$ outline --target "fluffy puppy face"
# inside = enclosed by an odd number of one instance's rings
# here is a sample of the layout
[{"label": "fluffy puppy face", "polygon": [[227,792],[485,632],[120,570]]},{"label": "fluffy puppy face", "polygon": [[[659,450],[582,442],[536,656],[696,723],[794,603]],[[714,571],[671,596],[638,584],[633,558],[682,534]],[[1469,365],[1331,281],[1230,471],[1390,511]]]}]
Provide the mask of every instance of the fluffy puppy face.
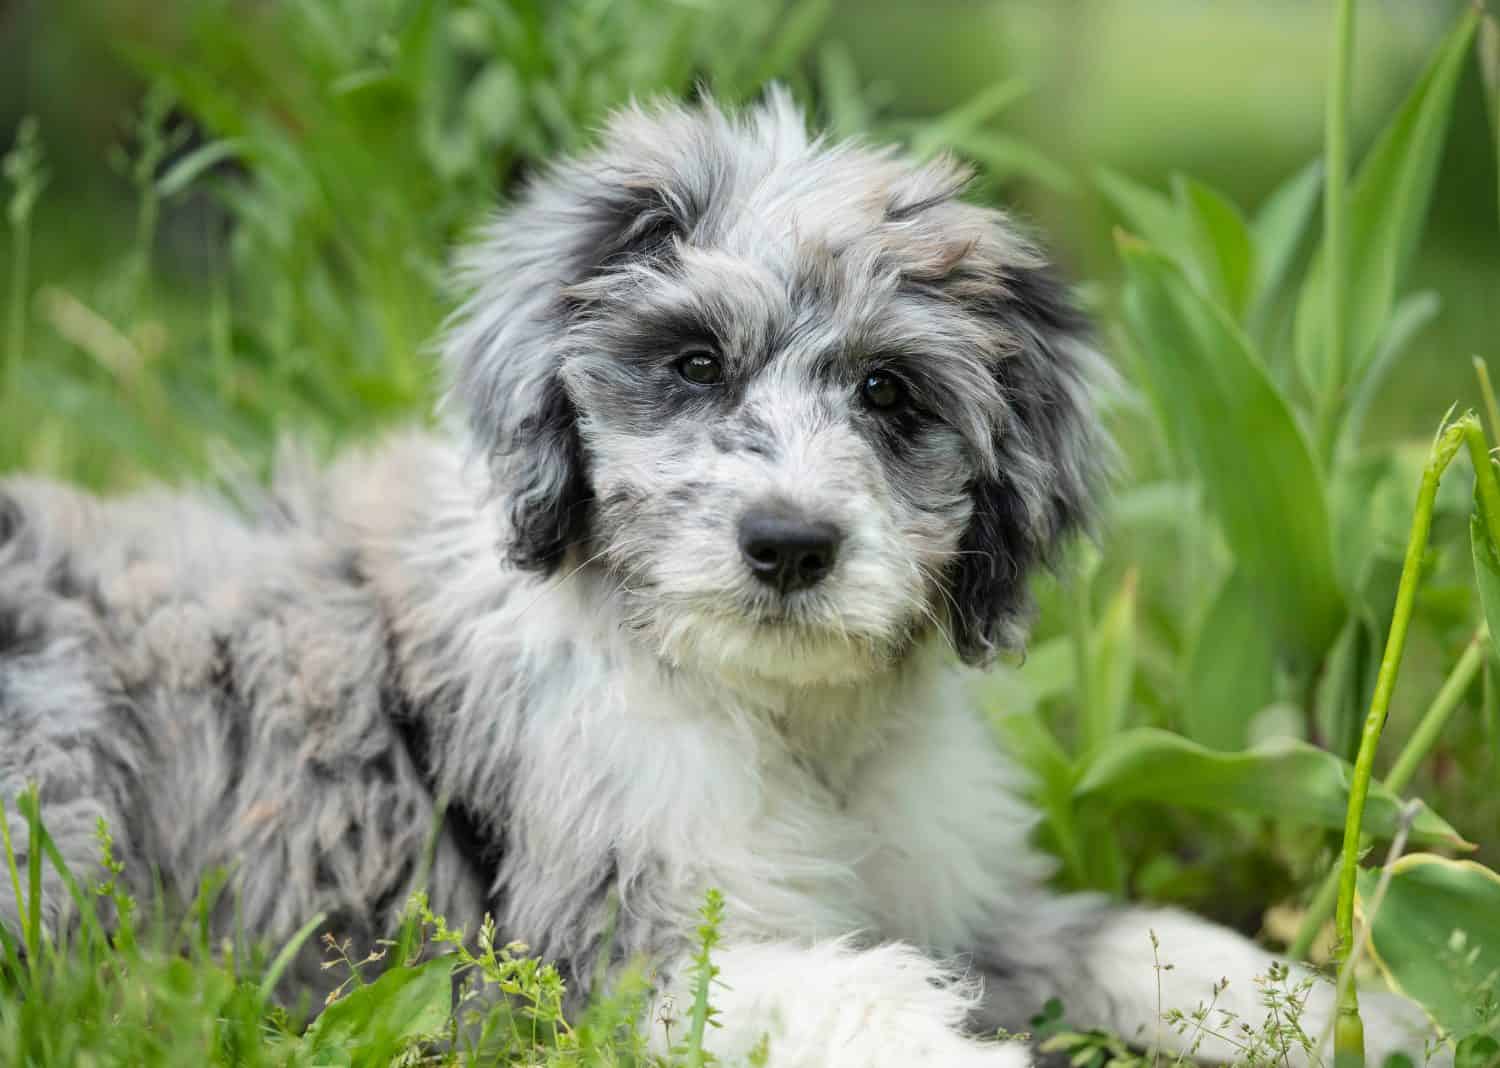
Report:
[{"label": "fluffy puppy face", "polygon": [[1038,252],[1017,236],[1000,214],[958,200],[967,175],[948,161],[915,167],[881,151],[811,141],[794,106],[774,92],[765,105],[738,117],[714,109],[627,110],[612,120],[598,151],[544,175],[476,246],[464,265],[473,296],[456,318],[447,345],[454,392],[491,464],[510,562],[547,573],[583,565],[609,575],[631,627],[669,661],[793,682],[858,678],[897,661],[927,635],[944,634],[964,659],[977,663],[1023,636],[1027,571],[1085,515],[1095,447],[1083,373],[1090,358],[1080,323]]}]

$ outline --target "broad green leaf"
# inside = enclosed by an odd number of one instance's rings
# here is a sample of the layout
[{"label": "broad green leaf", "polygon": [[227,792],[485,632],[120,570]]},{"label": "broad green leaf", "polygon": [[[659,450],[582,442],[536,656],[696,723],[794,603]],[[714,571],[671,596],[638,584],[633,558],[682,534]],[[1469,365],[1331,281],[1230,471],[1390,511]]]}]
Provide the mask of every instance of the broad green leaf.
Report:
[{"label": "broad green leaf", "polygon": [[[1154,728],[1137,728],[1122,733],[1087,767],[1075,788],[1075,797],[1099,799],[1114,804],[1145,801],[1212,811],[1252,813],[1310,826],[1343,828],[1351,769],[1349,763],[1306,743],[1284,738],[1240,753],[1218,753],[1174,733]],[[1388,838],[1398,825],[1401,801],[1382,786],[1371,783],[1364,824],[1367,833]],[[1415,838],[1455,848],[1473,848],[1445,820],[1423,805],[1412,830]]]},{"label": "broad green leaf", "polygon": [[1219,192],[1193,179],[1179,176],[1173,181],[1179,207],[1186,220],[1189,240],[1197,266],[1208,289],[1237,320],[1242,320],[1248,308],[1257,271],[1254,250],[1248,225],[1237,207]]},{"label": "broad green leaf", "polygon": [[[1371,921],[1371,951],[1395,987],[1422,1003],[1443,1027],[1459,1037],[1477,1029],[1478,994],[1487,979],[1500,970],[1500,875],[1478,863],[1414,853],[1396,861],[1385,895]],[[1381,872],[1373,868],[1360,871],[1358,885],[1361,904],[1368,914]]]},{"label": "broad green leaf", "polygon": [[1296,327],[1296,353],[1307,384],[1321,394],[1361,379],[1393,308],[1404,273],[1421,235],[1449,123],[1452,100],[1478,18],[1472,9],[1459,19],[1419,81],[1365,159],[1349,195],[1349,253],[1344,366],[1336,383],[1326,346],[1326,250],[1320,247],[1300,293]]},{"label": "broad green leaf", "polygon": [[1432,291],[1422,291],[1400,299],[1385,326],[1373,356],[1363,376],[1353,387],[1352,394],[1340,431],[1339,449],[1347,456],[1358,448],[1365,419],[1394,367],[1416,337],[1437,315],[1441,307],[1441,298]]},{"label": "broad green leaf", "polygon": [[1240,750],[1248,743],[1250,722],[1274,697],[1275,648],[1252,583],[1238,570],[1223,583],[1197,633],[1188,662],[1186,696],[1182,706],[1182,729],[1190,739],[1214,749],[1228,751]]},{"label": "broad green leaf", "polygon": [[378,1059],[398,1053],[412,1040],[440,1032],[450,1016],[452,1004],[452,976],[456,959],[442,956],[413,967],[396,966],[389,969],[372,984],[356,988],[327,1007],[308,1030],[307,1045],[314,1050],[341,1048],[351,1051],[357,1064],[386,1063]]},{"label": "broad green leaf", "polygon": [[1258,317],[1266,313],[1268,305],[1285,279],[1312,218],[1322,189],[1323,168],[1321,159],[1315,159],[1280,186],[1264,203],[1251,224],[1252,238],[1256,252],[1255,306],[1252,313]]},{"label": "broad green leaf", "polygon": [[1144,377],[1179,458],[1201,476],[1206,501],[1218,519],[1246,577],[1263,598],[1278,646],[1309,660],[1319,656],[1338,628],[1343,610],[1334,575],[1326,490],[1310,447],[1287,402],[1270,379],[1242,331],[1218,308],[1199,294],[1165,256],[1135,240],[1123,237],[1120,243],[1126,271],[1125,316]]},{"label": "broad green leaf", "polygon": [[1479,509],[1479,502],[1476,496],[1470,522],[1471,551],[1474,563],[1476,582],[1485,619],[1492,635],[1500,635],[1500,555],[1489,539],[1487,530]]},{"label": "broad green leaf", "polygon": [[1137,571],[1131,570],[1127,574],[1099,620],[1093,634],[1090,689],[1091,707],[1083,710],[1086,751],[1092,751],[1105,744],[1124,727],[1136,664],[1136,635]]},{"label": "broad green leaf", "polygon": [[1453,1063],[1455,1068],[1500,1068],[1500,1040],[1480,1031],[1475,1031],[1460,1039],[1455,1046]]}]

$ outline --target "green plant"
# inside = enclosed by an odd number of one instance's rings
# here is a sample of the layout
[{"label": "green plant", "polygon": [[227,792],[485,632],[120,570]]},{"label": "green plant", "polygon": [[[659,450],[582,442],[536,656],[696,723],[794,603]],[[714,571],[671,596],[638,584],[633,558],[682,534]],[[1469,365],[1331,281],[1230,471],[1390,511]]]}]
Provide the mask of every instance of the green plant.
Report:
[{"label": "green plant", "polygon": [[[38,199],[47,182],[47,175],[38,138],[38,124],[34,116],[27,116],[19,124],[14,145],[0,163],[0,171],[10,189],[7,211],[7,222],[12,235],[11,248],[9,315],[5,353],[4,373],[0,377],[0,396],[14,397],[21,364],[26,352],[32,216]],[[7,412],[7,417],[14,417],[14,412]]]},{"label": "green plant", "polygon": [[[357,953],[349,943],[325,934],[326,969],[342,975],[315,1020],[304,1028],[305,1013],[278,1005],[272,995],[287,965],[325,919],[315,916],[272,958],[243,933],[216,945],[202,922],[224,887],[223,879],[208,878],[183,923],[168,922],[159,911],[142,920],[124,887],[108,829],[101,823],[98,833],[103,879],[95,886],[82,886],[64,864],[46,831],[34,790],[19,799],[30,837],[24,881],[7,833],[3,853],[22,908],[22,945],[0,926],[0,1060],[7,1064],[189,1065],[368,1066],[407,1065],[638,1068],[693,1068],[715,1062],[703,1049],[704,1029],[712,1024],[713,954],[724,918],[723,898],[712,890],[706,897],[695,962],[694,1004],[686,1037],[668,1057],[649,1053],[642,1026],[652,993],[641,968],[626,967],[603,983],[597,996],[573,1018],[564,1011],[565,985],[556,968],[530,955],[520,943],[498,944],[494,921],[487,916],[471,938],[432,911],[424,893],[413,895],[401,936]],[[52,933],[41,927],[40,888],[45,867],[60,879],[79,921]],[[455,980],[463,995],[454,1002]]]},{"label": "green plant", "polygon": [[[1121,892],[1129,885],[1183,886],[1190,873],[1166,855],[1169,836],[1127,818],[1140,803],[1215,812],[1232,835],[1263,835],[1256,817],[1345,829],[1342,880],[1332,873],[1308,911],[1293,951],[1304,955],[1338,899],[1342,953],[1352,944],[1354,863],[1367,840],[1395,835],[1401,825],[1401,802],[1483,672],[1489,648],[1489,518],[1500,510],[1479,421],[1470,415],[1445,428],[1443,462],[1467,444],[1485,507],[1473,512],[1472,552],[1465,487],[1424,478],[1411,539],[1404,535],[1424,455],[1364,439],[1365,416],[1404,348],[1439,308],[1432,294],[1402,295],[1402,280],[1423,227],[1459,77],[1482,18],[1476,9],[1461,15],[1348,183],[1348,86],[1353,56],[1354,4],[1342,3],[1336,12],[1325,160],[1291,177],[1252,219],[1204,183],[1178,176],[1166,195],[1109,172],[1097,175],[1099,190],[1129,228],[1116,238],[1125,275],[1116,342],[1145,393],[1114,399],[1135,476],[1112,515],[1103,551],[1085,554],[1046,603],[1054,628],[1019,667],[1001,671],[986,691],[1001,728],[1034,772],[1048,840],[1062,857],[1064,881]],[[1420,717],[1402,716],[1410,736],[1383,782],[1374,776],[1375,738],[1390,706],[1401,645],[1410,627],[1453,651],[1450,672]],[[1467,848],[1430,810],[1417,809],[1415,839]],[[1269,847],[1316,872],[1318,854],[1277,837]],[[1303,253],[1321,188],[1325,194],[1322,244]]]}]

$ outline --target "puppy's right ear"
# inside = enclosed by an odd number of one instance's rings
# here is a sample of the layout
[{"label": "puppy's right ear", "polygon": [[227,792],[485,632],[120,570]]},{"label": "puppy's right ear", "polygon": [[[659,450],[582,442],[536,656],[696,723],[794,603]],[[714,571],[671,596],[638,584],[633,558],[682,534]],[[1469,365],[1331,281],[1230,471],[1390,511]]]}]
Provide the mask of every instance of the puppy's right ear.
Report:
[{"label": "puppy's right ear", "polygon": [[487,457],[494,495],[509,509],[504,551],[513,565],[550,575],[560,566],[570,549],[587,539],[592,493],[575,403],[560,372],[590,310],[576,298],[584,282],[607,282],[608,275],[669,257],[676,238],[687,235],[696,216],[695,199],[659,152],[658,124],[687,118],[682,111],[652,116],[634,110],[620,115],[606,133],[604,150],[560,165],[535,180],[512,207],[489,225],[460,262],[459,280],[471,295],[450,322],[444,351],[449,403],[464,411],[475,448]]}]

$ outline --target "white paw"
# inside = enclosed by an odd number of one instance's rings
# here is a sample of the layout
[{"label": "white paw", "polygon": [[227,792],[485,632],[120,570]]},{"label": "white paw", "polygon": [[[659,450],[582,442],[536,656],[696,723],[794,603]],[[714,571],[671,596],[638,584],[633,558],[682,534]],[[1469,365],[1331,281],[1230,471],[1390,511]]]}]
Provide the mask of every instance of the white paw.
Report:
[{"label": "white paw", "polygon": [[[884,1021],[873,1021],[857,1035],[843,1035],[831,1043],[822,1057],[797,1059],[795,1068],[810,1068],[815,1064],[838,1068],[950,1068],[1029,1068],[1032,1056],[1026,1046],[1018,1042],[979,1041],[965,1037],[936,1021],[919,1022],[895,1018]],[[772,1068],[782,1068],[773,1040],[770,1046]]]},{"label": "white paw", "polygon": [[727,1064],[739,1063],[764,1040],[772,1068],[1029,1068],[1030,1052],[1022,1043],[974,1040],[959,1030],[976,1001],[977,987],[956,978],[913,948],[893,944],[860,951],[838,942],[811,947],[738,945],[720,954],[722,988],[714,998],[723,1027],[712,1035],[711,1048]]}]

